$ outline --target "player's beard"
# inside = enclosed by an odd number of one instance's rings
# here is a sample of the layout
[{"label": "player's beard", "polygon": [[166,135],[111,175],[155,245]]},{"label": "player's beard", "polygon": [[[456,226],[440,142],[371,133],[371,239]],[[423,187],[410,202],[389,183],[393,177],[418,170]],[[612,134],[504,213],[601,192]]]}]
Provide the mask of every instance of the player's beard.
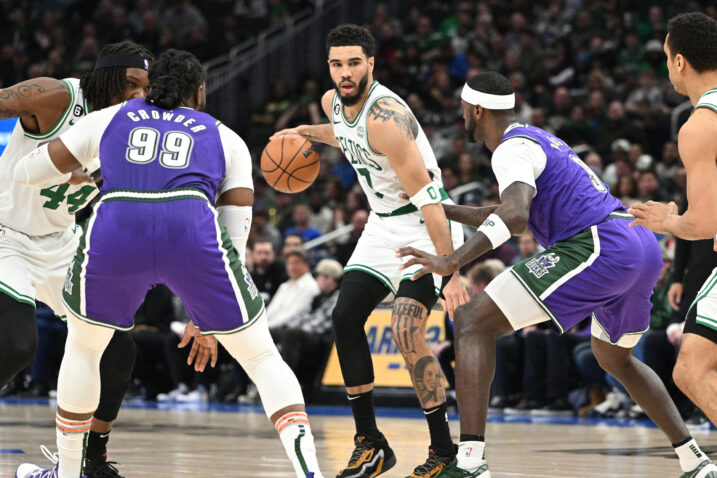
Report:
[{"label": "player's beard", "polygon": [[354,95],[344,96],[341,93],[339,84],[335,84],[335,89],[337,92],[341,102],[345,106],[352,106],[358,103],[365,91],[367,87],[368,81],[368,70],[363,78],[359,82],[357,87],[357,91]]}]

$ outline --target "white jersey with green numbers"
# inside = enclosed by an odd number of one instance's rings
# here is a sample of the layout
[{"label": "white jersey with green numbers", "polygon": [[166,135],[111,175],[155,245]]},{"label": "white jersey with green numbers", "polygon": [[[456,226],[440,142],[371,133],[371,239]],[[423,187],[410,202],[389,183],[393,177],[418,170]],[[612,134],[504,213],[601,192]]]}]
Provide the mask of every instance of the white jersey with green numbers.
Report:
[{"label": "white jersey with green numbers", "polygon": [[[397,101],[410,111],[410,109],[400,97],[384,86],[374,81],[369,90],[363,108],[353,121],[348,121],[345,117],[339,96],[335,92],[332,103],[332,120],[333,132],[341,149],[357,173],[359,182],[367,198],[372,210],[382,216],[402,214],[416,210],[411,202],[398,196],[405,191],[390,163],[386,155],[374,151],[370,146],[367,131],[367,116],[372,105],[379,99],[389,97]],[[419,124],[416,142],[426,168],[436,184],[442,187],[441,174],[436,159],[425,134]],[[444,200],[448,197],[441,189]]]},{"label": "white jersey with green numbers", "polygon": [[17,122],[6,148],[0,157],[0,225],[31,236],[39,236],[63,231],[74,225],[74,213],[88,203],[98,192],[97,186],[87,183],[79,185],[57,185],[43,189],[15,183],[13,179],[13,170],[18,160],[44,143],[54,139],[73,125],[80,118],[88,113],[88,106],[79,87],[79,79],[69,78],[63,80],[71,94],[70,102],[57,123],[47,133],[37,134],[26,131],[20,121]]}]

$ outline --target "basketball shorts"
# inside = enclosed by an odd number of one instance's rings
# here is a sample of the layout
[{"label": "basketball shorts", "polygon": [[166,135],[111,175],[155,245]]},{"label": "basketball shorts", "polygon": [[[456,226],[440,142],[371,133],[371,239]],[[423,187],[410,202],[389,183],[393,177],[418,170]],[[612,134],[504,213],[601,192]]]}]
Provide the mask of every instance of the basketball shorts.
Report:
[{"label": "basketball shorts", "polygon": [[61,292],[68,268],[77,247],[82,228],[76,225],[64,231],[41,236],[30,236],[0,225],[0,291],[18,301],[35,306],[36,299],[45,303],[60,317],[64,317]]},{"label": "basketball shorts", "polygon": [[[395,254],[396,249],[404,247],[413,247],[436,255],[436,251],[420,212],[413,212],[399,216],[381,217],[372,211],[369,216],[368,221],[354,251],[345,268],[346,272],[354,270],[364,272],[373,276],[380,281],[395,295],[401,281],[409,279],[420,269],[420,265],[411,266],[403,271],[398,268],[411,257],[397,258]],[[454,248],[458,248],[464,241],[462,228],[460,224],[449,221],[450,230]],[[433,274],[434,284],[437,296],[440,292],[442,283],[442,276]]]},{"label": "basketball shorts", "polygon": [[633,348],[649,326],[651,305],[650,298],[659,277],[663,263],[659,246],[654,234],[641,226],[629,228],[630,214],[615,212],[602,223],[591,227],[566,240],[556,243],[546,250],[522,261],[502,273],[488,285],[485,291],[502,311],[515,330],[539,323],[549,321],[557,332],[562,333],[573,327],[586,318],[592,317],[591,334],[597,338],[622,347]]},{"label": "basketball shorts", "polygon": [[717,343],[717,270],[716,267],[699,291],[688,312],[684,332],[697,334],[710,340]]},{"label": "basketball shorts", "polygon": [[149,289],[156,284],[164,284],[180,299],[192,320],[204,334],[232,333],[248,326],[264,313],[264,303],[247,270],[241,262],[228,234],[218,220],[216,211],[201,191],[193,189],[178,189],[173,191],[146,192],[110,191],[102,196],[81,238],[64,286],[63,299],[69,312],[84,321],[120,330],[128,330],[133,327],[134,315]]}]

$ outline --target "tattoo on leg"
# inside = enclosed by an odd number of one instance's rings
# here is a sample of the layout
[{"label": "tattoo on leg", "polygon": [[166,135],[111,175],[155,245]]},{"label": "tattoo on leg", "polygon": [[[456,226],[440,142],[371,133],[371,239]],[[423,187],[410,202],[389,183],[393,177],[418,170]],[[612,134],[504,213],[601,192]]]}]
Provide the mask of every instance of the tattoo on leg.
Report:
[{"label": "tattoo on leg", "polygon": [[423,315],[424,307],[414,302],[397,302],[394,305],[393,313],[394,317],[394,330],[395,340],[399,348],[404,355],[408,353],[416,353],[416,345],[414,336],[420,329],[420,323],[423,319]]},{"label": "tattoo on leg", "polygon": [[414,367],[409,367],[415,386],[418,398],[424,408],[426,404],[433,403],[441,404],[446,401],[444,381],[444,375],[436,358],[432,356],[424,356],[417,361]]}]

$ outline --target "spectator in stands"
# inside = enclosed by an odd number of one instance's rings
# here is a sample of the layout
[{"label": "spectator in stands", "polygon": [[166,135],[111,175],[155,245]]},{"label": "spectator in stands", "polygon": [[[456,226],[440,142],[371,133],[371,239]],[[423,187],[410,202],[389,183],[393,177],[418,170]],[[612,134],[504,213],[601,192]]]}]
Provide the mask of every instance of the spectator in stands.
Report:
[{"label": "spectator in stands", "polygon": [[293,211],[293,225],[284,232],[285,237],[289,235],[299,235],[302,239],[304,243],[321,236],[321,231],[309,225],[309,223],[311,216],[311,211],[308,205],[304,204],[295,204]]},{"label": "spectator in stands", "polygon": [[281,326],[272,328],[272,335],[285,361],[296,374],[304,391],[304,395],[308,400],[315,391],[316,380],[328,353],[331,342],[331,314],[335,306],[338,297],[340,280],[343,273],[343,266],[334,259],[323,259],[317,264],[315,271],[319,294],[312,299],[309,309],[292,317]]},{"label": "spectator in stands", "polygon": [[316,280],[312,277],[306,255],[301,249],[292,249],[287,252],[285,257],[288,280],[281,284],[267,307],[267,317],[270,330],[284,325],[300,314],[308,310],[314,297],[320,293]]},{"label": "spectator in stands", "polygon": [[344,241],[337,250],[336,257],[340,263],[344,265],[348,262],[367,223],[369,214],[366,210],[360,209],[353,213],[351,221],[353,227],[347,240]]},{"label": "spectator in stands", "polygon": [[274,247],[274,250],[277,251],[282,247],[282,236],[278,229],[269,220],[269,216],[265,209],[256,209],[253,213],[251,228],[248,242],[250,243],[260,237],[269,240]]},{"label": "spectator in stands", "polygon": [[263,238],[257,238],[254,242],[251,250],[252,262],[253,267],[249,269],[254,283],[264,299],[265,303],[269,304],[279,287],[286,279],[285,266],[277,259],[273,244],[269,239]]},{"label": "spectator in stands", "polygon": [[518,253],[513,260],[512,263],[513,264],[532,256],[538,252],[543,249],[538,245],[536,240],[531,231],[528,231],[518,237]]},{"label": "spectator in stands", "polygon": [[304,243],[303,239],[300,235],[296,234],[288,234],[284,239],[282,250],[282,258],[287,260],[289,252],[297,250],[305,254],[303,243]]}]

